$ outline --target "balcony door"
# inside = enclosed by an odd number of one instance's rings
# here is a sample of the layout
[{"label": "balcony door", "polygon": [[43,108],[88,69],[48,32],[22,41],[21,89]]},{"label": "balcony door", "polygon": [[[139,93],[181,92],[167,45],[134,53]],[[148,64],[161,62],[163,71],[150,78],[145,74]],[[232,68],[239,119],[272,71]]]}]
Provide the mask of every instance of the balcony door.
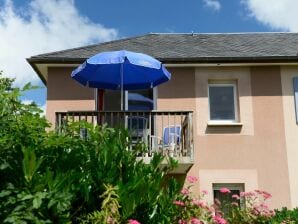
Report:
[{"label": "balcony door", "polygon": [[[139,90],[135,90],[125,91],[124,94],[123,104],[126,111],[150,111],[156,109],[156,94],[157,90],[158,89],[154,88],[153,89]],[[120,111],[121,109],[121,92],[118,90],[104,90],[103,96],[103,100],[100,101],[103,103],[103,110],[108,111]],[[99,102],[99,100],[96,101]]]}]

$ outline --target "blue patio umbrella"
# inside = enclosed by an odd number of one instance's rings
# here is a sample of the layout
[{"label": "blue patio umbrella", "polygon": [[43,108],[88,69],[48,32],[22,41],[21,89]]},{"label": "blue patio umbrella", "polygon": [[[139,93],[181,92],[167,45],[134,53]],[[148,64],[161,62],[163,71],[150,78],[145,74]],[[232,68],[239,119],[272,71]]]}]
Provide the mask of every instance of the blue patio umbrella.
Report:
[{"label": "blue patio umbrella", "polygon": [[124,50],[119,51],[103,52],[91,57],[73,71],[71,77],[83,85],[95,88],[102,89],[121,90],[121,108],[123,111],[123,90],[131,90],[148,89],[170,80],[171,75],[160,61],[148,55],[141,53],[137,53]]}]

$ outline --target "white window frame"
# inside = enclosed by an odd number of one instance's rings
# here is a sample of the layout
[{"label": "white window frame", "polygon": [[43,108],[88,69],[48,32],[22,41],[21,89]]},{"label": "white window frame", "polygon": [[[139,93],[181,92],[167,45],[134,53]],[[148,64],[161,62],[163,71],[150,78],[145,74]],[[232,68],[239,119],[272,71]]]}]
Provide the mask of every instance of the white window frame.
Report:
[{"label": "white window frame", "polygon": [[[156,110],[157,106],[157,96],[158,92],[157,91],[157,87],[153,87],[153,110]],[[124,93],[125,101],[125,111],[128,111],[128,93],[127,89]]]},{"label": "white window frame", "polygon": [[[208,101],[209,117],[208,124],[224,124],[237,123],[239,122],[238,103],[237,85],[235,81],[216,81],[212,82],[209,82],[208,85]],[[235,119],[233,120],[211,120],[210,99],[210,87],[233,87],[234,101],[234,107]]]}]

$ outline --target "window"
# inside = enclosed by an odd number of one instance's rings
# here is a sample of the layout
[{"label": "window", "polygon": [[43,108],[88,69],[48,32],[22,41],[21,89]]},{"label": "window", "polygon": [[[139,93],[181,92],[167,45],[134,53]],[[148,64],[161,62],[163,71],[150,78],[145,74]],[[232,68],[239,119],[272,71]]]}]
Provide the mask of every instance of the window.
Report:
[{"label": "window", "polygon": [[[232,197],[233,195],[237,195],[240,196],[240,192],[243,192],[244,190],[244,184],[242,183],[238,183],[234,184],[213,184],[213,190],[214,202],[217,198],[221,203],[228,204],[226,203],[230,204],[233,202],[237,203],[239,205],[244,206],[244,202]],[[227,188],[229,189],[231,193],[221,193],[220,189],[222,189],[223,188]],[[224,206],[224,207],[220,208],[222,209],[224,213],[229,213],[229,207]]]},{"label": "window", "polygon": [[127,92],[127,97],[126,105],[127,105],[126,109],[130,111],[133,110],[135,111],[140,110],[149,111],[154,109],[154,106],[153,89],[147,89],[145,90],[131,90]]},{"label": "window", "polygon": [[[153,110],[155,108],[156,96],[155,98],[156,93],[156,89],[154,88],[152,89],[141,90],[137,90],[131,91],[133,90],[125,91],[124,94],[123,100],[124,108],[125,110],[132,111],[142,110],[147,111]],[[121,110],[121,94],[120,90],[105,90],[103,96],[103,108],[108,111],[111,110]]]},{"label": "window", "polygon": [[221,81],[222,82],[217,82],[213,81],[215,82],[209,82],[208,88],[209,104],[209,120],[212,122],[231,123],[235,122],[234,123],[238,122],[238,114],[237,107],[238,109],[237,102],[237,97],[236,82],[227,82]]}]

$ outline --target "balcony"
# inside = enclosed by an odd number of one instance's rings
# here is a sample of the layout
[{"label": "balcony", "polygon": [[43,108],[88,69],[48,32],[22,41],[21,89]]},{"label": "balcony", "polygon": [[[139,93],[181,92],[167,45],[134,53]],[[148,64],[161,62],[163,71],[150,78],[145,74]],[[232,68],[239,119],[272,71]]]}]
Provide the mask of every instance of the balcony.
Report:
[{"label": "balcony", "polygon": [[[154,153],[161,153],[167,157],[171,157],[178,161],[179,165],[171,173],[184,174],[192,167],[194,154],[193,137],[193,111],[69,111],[67,112],[56,112],[56,130],[59,131],[63,128],[63,123],[75,121],[86,121],[91,123],[94,125],[101,125],[106,124],[111,127],[124,127],[128,129],[131,137],[132,143],[143,142],[146,148],[146,152],[140,155],[138,159],[142,159],[145,163],[149,163]],[[165,160],[163,164],[167,164]]]}]

